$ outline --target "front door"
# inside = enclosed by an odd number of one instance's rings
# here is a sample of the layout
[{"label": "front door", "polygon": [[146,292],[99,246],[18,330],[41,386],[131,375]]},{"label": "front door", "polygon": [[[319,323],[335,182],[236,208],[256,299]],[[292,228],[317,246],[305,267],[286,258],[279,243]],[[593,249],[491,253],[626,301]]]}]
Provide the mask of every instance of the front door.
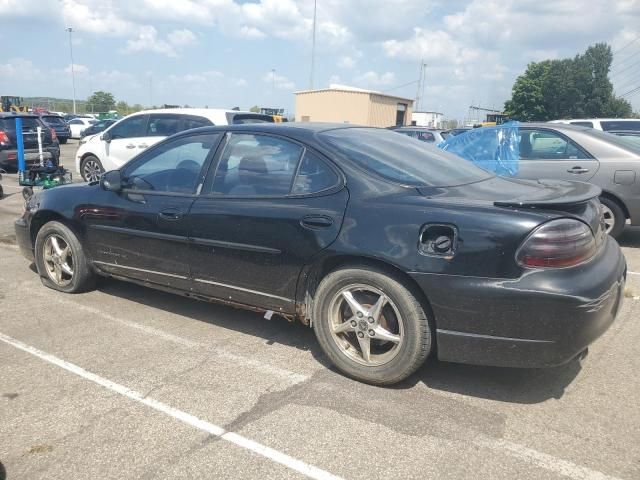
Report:
[{"label": "front door", "polygon": [[342,177],[326,160],[296,143],[280,137],[245,133],[232,133],[227,138],[216,169],[212,169],[201,194],[193,204],[189,217],[191,236],[191,268],[195,291],[231,302],[251,305],[271,310],[293,313],[297,279],[302,267],[315,254],[332,243],[340,231],[348,196]]},{"label": "front door", "polygon": [[521,128],[520,133],[520,159],[517,177],[525,179],[554,179],[580,181],[588,182],[599,168],[599,162],[567,137],[553,130],[541,128]]},{"label": "front door", "polygon": [[188,289],[190,285],[188,259],[188,227],[187,216],[203,178],[203,173],[210,155],[220,138],[220,134],[200,134],[179,137],[156,147],[141,156],[122,170],[124,189],[118,193],[99,189],[91,204],[83,208],[82,216],[86,226],[89,246],[94,263],[100,268],[110,273],[158,284]]},{"label": "front door", "polygon": [[148,145],[146,135],[148,120],[149,115],[135,115],[123,120],[108,130],[110,139],[109,141],[101,141],[105,150],[103,157],[103,166],[106,170],[119,169],[127,162],[146,149]]}]

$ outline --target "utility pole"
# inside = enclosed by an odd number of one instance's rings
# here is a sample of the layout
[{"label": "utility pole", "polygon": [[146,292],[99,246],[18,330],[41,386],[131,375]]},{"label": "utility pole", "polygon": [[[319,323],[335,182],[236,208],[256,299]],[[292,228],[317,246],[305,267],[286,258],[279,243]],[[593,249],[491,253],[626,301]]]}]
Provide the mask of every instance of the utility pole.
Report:
[{"label": "utility pole", "polygon": [[415,106],[414,111],[419,111],[420,102],[424,93],[424,80],[425,72],[427,64],[425,63],[423,58],[420,64],[420,70],[417,89],[415,100]]},{"label": "utility pole", "polygon": [[73,31],[72,27],[67,27],[66,30],[69,34],[69,45],[70,49],[71,67],[72,82],[73,96],[73,113],[76,114],[76,102],[75,81],[74,64],[72,44],[72,35]]},{"label": "utility pole", "polygon": [[276,70],[274,69],[272,69],[272,100],[275,104],[275,74]]},{"label": "utility pole", "polygon": [[314,75],[315,59],[316,37],[316,31],[317,9],[317,0],[314,0],[313,26],[312,31],[312,47],[311,58],[310,81],[310,89],[313,89],[314,83]]}]

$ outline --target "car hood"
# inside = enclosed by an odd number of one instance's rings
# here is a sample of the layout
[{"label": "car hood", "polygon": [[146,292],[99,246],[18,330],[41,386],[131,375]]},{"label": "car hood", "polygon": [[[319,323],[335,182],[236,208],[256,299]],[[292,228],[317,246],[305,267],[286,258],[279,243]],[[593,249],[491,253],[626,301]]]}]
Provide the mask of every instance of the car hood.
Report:
[{"label": "car hood", "polygon": [[469,184],[451,187],[421,187],[417,190],[423,195],[433,199],[440,199],[450,201],[458,200],[466,202],[492,203],[497,206],[521,206],[540,207],[584,203],[600,195],[601,191],[599,187],[591,184],[580,182],[545,179],[534,181],[500,177],[496,176],[489,179]]}]

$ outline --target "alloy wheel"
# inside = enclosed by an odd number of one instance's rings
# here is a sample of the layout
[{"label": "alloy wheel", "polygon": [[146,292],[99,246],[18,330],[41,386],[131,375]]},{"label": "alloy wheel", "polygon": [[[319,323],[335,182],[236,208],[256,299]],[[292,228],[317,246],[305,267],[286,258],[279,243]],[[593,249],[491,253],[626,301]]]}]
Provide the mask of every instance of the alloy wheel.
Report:
[{"label": "alloy wheel", "polygon": [[58,287],[66,287],[72,282],[74,274],[74,261],[71,248],[64,238],[56,234],[51,234],[45,241],[43,251],[43,257],[46,270],[48,276]]},{"label": "alloy wheel", "polygon": [[607,206],[601,203],[603,218],[605,226],[605,230],[608,235],[615,225],[615,217],[613,211]]},{"label": "alloy wheel", "polygon": [[404,323],[398,309],[392,300],[380,290],[372,286],[360,284],[354,284],[343,288],[334,296],[330,304],[329,319],[332,338],[342,353],[358,363],[368,366],[378,366],[389,362],[398,354],[404,341]]},{"label": "alloy wheel", "polygon": [[82,174],[86,181],[91,182],[99,180],[103,172],[102,166],[95,160],[89,159],[84,162]]}]

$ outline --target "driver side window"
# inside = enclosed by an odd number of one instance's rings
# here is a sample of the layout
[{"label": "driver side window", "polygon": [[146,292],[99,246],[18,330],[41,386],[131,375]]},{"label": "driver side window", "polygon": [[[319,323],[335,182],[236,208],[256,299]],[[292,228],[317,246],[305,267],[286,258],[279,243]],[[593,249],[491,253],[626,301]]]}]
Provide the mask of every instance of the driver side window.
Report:
[{"label": "driver side window", "polygon": [[123,120],[110,130],[111,139],[117,139],[141,137],[145,136],[147,119],[148,115],[138,115]]},{"label": "driver side window", "polygon": [[138,161],[134,161],[124,172],[125,188],[131,190],[178,193],[190,194],[194,193],[201,175],[202,169],[209,154],[220,138],[220,134],[202,134],[192,136],[182,137],[158,146]]}]

